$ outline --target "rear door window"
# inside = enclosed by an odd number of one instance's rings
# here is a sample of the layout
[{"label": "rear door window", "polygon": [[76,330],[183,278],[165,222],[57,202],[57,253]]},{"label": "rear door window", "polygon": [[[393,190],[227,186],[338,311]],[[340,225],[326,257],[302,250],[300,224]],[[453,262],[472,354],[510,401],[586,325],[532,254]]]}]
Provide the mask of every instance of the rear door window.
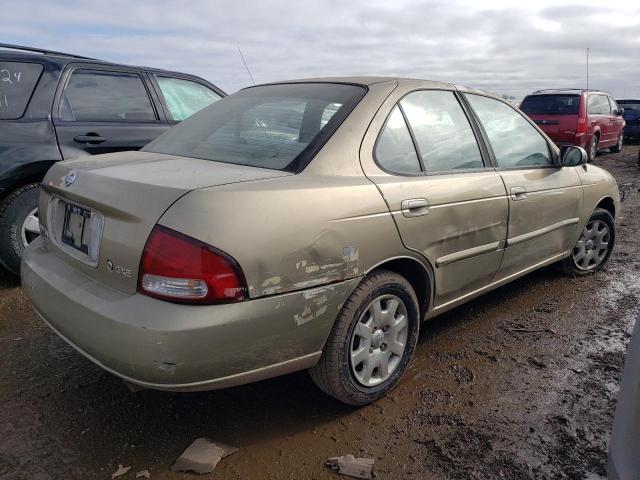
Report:
[{"label": "rear door window", "polygon": [[155,76],[171,115],[174,121],[181,121],[222,98],[221,96],[209,88],[199,83],[183,79],[161,76]]},{"label": "rear door window", "polygon": [[523,101],[520,108],[524,112],[528,115],[578,115],[580,99],[580,95],[555,95],[547,94],[545,95],[531,95],[526,97]]},{"label": "rear door window", "polygon": [[42,64],[0,61],[0,119],[17,119],[23,116],[32,94],[44,68]]},{"label": "rear door window", "polygon": [[607,115],[611,113],[610,106],[606,96],[602,95],[590,95],[588,99],[587,105],[588,113],[592,115]]},{"label": "rear door window", "polygon": [[60,118],[65,121],[88,122],[149,122],[157,119],[148,94],[141,77],[137,74],[126,72],[114,72],[94,70],[83,70],[79,69],[72,72],[61,99],[60,110]]}]

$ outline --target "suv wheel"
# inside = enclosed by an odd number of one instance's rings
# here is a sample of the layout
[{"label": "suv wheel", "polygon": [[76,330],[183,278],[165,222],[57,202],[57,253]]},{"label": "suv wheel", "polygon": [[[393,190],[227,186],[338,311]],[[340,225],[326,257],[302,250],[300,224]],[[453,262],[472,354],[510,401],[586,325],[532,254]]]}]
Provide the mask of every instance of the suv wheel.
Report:
[{"label": "suv wheel", "polygon": [[40,188],[38,183],[33,183],[24,186],[10,193],[0,204],[0,264],[16,275],[20,273],[20,263],[22,254],[27,245],[39,236],[38,201]]},{"label": "suv wheel", "polygon": [[611,147],[610,150],[613,153],[618,153],[622,151],[624,139],[624,135],[621,131],[617,144]]},{"label": "suv wheel", "polygon": [[593,213],[589,219],[578,241],[574,247],[570,256],[561,262],[561,267],[564,272],[570,275],[579,276],[586,275],[601,269],[605,266],[609,259],[613,250],[615,242],[615,223],[611,214],[606,210],[597,208]]},{"label": "suv wheel", "polygon": [[408,281],[398,274],[382,270],[362,281],[343,306],[334,324],[318,364],[310,370],[311,378],[324,392],[347,404],[358,406],[370,403],[382,397],[395,386],[406,369],[416,347],[419,328],[419,309],[416,295]]},{"label": "suv wheel", "polygon": [[587,150],[588,162],[593,162],[595,159],[597,155],[598,145],[599,141],[597,135],[594,134],[590,142]]}]

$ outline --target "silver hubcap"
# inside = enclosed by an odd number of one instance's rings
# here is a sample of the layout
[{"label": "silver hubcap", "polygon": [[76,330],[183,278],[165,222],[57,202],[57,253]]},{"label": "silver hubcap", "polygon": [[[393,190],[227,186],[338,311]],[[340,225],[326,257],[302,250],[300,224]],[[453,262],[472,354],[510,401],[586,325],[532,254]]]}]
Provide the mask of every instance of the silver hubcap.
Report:
[{"label": "silver hubcap", "polygon": [[596,138],[594,138],[591,143],[591,158],[594,160],[597,154],[597,148],[598,142]]},{"label": "silver hubcap", "polygon": [[621,149],[623,145],[624,137],[622,133],[619,138],[618,144],[617,147],[619,149]]},{"label": "silver hubcap", "polygon": [[40,228],[38,214],[38,209],[36,208],[30,212],[23,223],[21,231],[23,246],[25,247],[40,235]]},{"label": "silver hubcap", "polygon": [[573,251],[573,259],[576,266],[582,270],[590,270],[594,269],[603,262],[609,250],[609,244],[611,239],[610,230],[607,224],[600,220],[595,220],[588,223],[584,230]]},{"label": "silver hubcap", "polygon": [[367,387],[375,386],[387,380],[397,368],[401,361],[405,351],[408,332],[408,316],[406,306],[400,298],[394,295],[387,294],[379,297],[372,301],[361,316],[353,332],[350,345],[350,364],[352,372],[359,383]]}]

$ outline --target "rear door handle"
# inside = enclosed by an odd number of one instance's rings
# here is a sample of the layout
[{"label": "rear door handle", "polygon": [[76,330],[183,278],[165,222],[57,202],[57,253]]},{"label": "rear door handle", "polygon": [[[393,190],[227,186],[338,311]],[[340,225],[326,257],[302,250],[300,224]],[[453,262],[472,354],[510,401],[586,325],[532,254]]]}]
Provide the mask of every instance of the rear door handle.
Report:
[{"label": "rear door handle", "polygon": [[415,199],[409,199],[401,201],[401,208],[402,214],[406,217],[414,217],[426,215],[430,212],[430,208],[429,203],[426,199],[422,198],[417,198]]},{"label": "rear door handle", "polygon": [[527,191],[526,187],[520,186],[516,186],[511,188],[510,193],[511,191],[511,198],[514,202],[515,201],[523,200],[527,198]]},{"label": "rear door handle", "polygon": [[94,132],[90,132],[84,135],[79,135],[74,137],[74,141],[78,143],[98,144],[106,141],[107,139]]}]

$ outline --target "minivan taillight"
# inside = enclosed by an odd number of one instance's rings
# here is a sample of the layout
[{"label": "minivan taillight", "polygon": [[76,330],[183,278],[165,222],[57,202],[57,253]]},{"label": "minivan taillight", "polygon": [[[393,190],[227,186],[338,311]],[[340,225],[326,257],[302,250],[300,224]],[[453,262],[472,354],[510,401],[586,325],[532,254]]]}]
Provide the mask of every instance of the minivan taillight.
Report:
[{"label": "minivan taillight", "polygon": [[148,239],[141,260],[138,283],[138,291],[143,294],[164,300],[183,303],[204,304],[226,303],[244,300],[246,293],[246,285],[241,269],[233,258],[218,249],[185,235],[157,224]]},{"label": "minivan taillight", "polygon": [[586,116],[582,115],[578,117],[576,132],[578,134],[583,134],[587,132],[587,121]]}]

